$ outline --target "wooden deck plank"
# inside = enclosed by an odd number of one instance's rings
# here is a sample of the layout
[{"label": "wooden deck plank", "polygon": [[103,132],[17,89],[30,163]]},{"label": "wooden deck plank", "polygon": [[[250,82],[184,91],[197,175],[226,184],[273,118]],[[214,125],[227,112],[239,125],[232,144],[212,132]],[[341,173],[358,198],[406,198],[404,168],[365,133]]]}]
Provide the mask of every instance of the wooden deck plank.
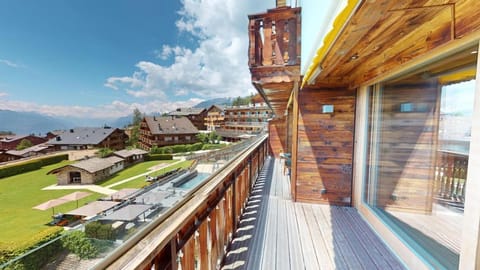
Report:
[{"label": "wooden deck plank", "polygon": [[260,178],[255,184],[255,193],[250,194],[247,205],[260,204],[257,208],[246,209],[234,238],[241,238],[246,234],[253,235],[250,239],[232,244],[233,251],[227,258],[223,269],[259,269],[263,270],[278,269],[369,269],[406,269],[403,265],[361,217],[359,213],[353,208],[301,203],[295,203],[290,200],[289,183],[288,177],[283,175],[280,162],[270,159],[260,174]]},{"label": "wooden deck plank", "polygon": [[334,250],[335,256],[334,261],[337,266],[346,263],[347,267],[346,269],[363,269],[361,264],[356,256],[354,251],[349,243],[350,239],[347,239],[343,232],[347,229],[335,219],[337,218],[331,213],[332,207],[319,207],[319,209],[323,215],[325,219],[330,221],[332,230],[332,234],[334,242]]},{"label": "wooden deck plank", "polygon": [[303,208],[303,204],[294,204],[295,211],[298,224],[299,228],[300,240],[300,244],[304,259],[305,265],[305,269],[320,269],[319,264],[317,258],[313,241],[313,237],[311,236]]},{"label": "wooden deck plank", "polygon": [[276,269],[281,270],[285,269],[286,270],[292,269],[290,266],[290,262],[289,251],[288,247],[290,246],[287,227],[286,204],[291,203],[281,199],[276,202],[278,206],[277,211],[278,218],[277,220],[276,251],[277,249],[276,261]]},{"label": "wooden deck plank", "polygon": [[289,251],[290,263],[291,269],[305,269],[304,259],[301,248],[299,230],[297,222],[296,213],[295,214],[293,203],[289,202],[285,204],[286,214],[286,221],[288,233],[288,239],[289,245],[288,247]]},{"label": "wooden deck plank", "polygon": [[337,267],[341,268],[346,267],[346,264],[341,262],[335,264],[335,247],[331,227],[330,220],[326,219],[322,217],[316,217],[315,212],[318,212],[322,205],[314,205],[304,204],[303,208],[304,210],[308,225],[310,230],[313,231],[312,236],[314,243],[315,249],[321,269],[333,269]]},{"label": "wooden deck plank", "polygon": [[[398,260],[389,248],[379,238],[369,226],[363,218],[357,213],[355,209],[349,209],[348,213],[353,221],[357,229],[367,233],[365,239],[366,243],[370,250],[377,250],[381,254],[383,259],[389,264],[389,268],[385,269],[406,269]],[[377,259],[379,257],[374,257]]]},{"label": "wooden deck plank", "polygon": [[269,198],[269,206],[267,210],[266,230],[264,243],[263,246],[264,248],[262,254],[262,269],[275,269],[276,259],[276,252],[277,230],[277,219],[276,221],[277,213],[277,204],[275,203],[273,198]]}]

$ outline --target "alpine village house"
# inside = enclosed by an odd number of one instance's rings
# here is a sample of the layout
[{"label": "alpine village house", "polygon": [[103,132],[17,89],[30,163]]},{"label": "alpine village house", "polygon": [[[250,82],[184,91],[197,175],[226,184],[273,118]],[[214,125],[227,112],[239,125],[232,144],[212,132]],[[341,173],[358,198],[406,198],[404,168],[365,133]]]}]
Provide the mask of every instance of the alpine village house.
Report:
[{"label": "alpine village house", "polygon": [[[249,17],[249,63],[252,83],[273,112],[268,136],[261,136],[221,170],[209,177],[206,182],[180,205],[149,226],[119,251],[100,262],[97,269],[218,269],[223,266],[230,269],[480,269],[480,168],[480,84],[476,80],[480,34],[480,0],[410,0],[400,1],[378,0],[303,0],[301,6],[287,7],[285,1],[277,0],[277,7]],[[164,127],[160,119],[147,118],[141,124],[146,139],[142,142],[145,148],[172,140],[163,130],[173,127],[171,122]],[[276,170],[278,164],[287,169],[284,175]],[[252,243],[242,247],[250,239]]]},{"label": "alpine village house", "polygon": [[187,117],[165,116],[145,116],[140,124],[139,137],[139,147],[147,151],[149,151],[154,146],[160,147],[181,144],[192,144],[198,141],[197,140],[196,135],[199,133],[198,130]]}]

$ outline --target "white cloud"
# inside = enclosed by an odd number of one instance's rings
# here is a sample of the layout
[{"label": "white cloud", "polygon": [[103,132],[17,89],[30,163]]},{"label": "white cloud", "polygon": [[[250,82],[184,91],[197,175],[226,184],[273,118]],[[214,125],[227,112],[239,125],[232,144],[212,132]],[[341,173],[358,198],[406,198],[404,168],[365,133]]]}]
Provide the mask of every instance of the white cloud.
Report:
[{"label": "white cloud", "polygon": [[0,63],[1,63],[13,68],[23,68],[24,66],[24,65],[12,62],[12,61],[4,59],[0,59]]},{"label": "white cloud", "polygon": [[172,57],[173,63],[169,65],[163,65],[149,61],[139,61],[136,66],[137,69],[132,76],[108,78],[105,86],[115,89],[121,89],[135,97],[167,98],[173,96],[192,94],[197,97],[206,98],[244,96],[254,91],[250,81],[250,74],[248,68],[248,23],[247,14],[263,12],[268,8],[272,8],[275,3],[267,3],[250,0],[246,1],[230,0],[211,0],[207,1],[191,0],[182,0],[183,7],[179,12],[181,17],[176,23],[178,30],[191,36],[197,40],[198,45],[194,50],[177,45],[173,46],[163,45],[161,50],[156,52],[157,56],[164,61]]},{"label": "white cloud", "polygon": [[137,107],[141,112],[149,114],[154,113],[160,113],[172,111],[180,107],[191,107],[203,101],[202,99],[192,98],[184,101],[166,102],[163,100],[152,100],[146,103],[128,103],[116,100],[109,104],[94,107],[84,106],[43,105],[37,104],[32,102],[16,101],[5,99],[0,99],[0,108],[7,110],[20,111],[31,111],[51,116],[74,117],[85,117],[101,119],[116,118],[128,115]]},{"label": "white cloud", "polygon": [[8,95],[8,93],[4,92],[0,92],[0,98],[3,97],[9,96]]}]

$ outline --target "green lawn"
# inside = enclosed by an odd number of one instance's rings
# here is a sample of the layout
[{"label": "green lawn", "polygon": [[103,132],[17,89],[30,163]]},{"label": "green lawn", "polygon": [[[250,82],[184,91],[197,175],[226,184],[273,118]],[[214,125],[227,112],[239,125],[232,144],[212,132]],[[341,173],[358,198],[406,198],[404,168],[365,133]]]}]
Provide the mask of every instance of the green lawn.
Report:
[{"label": "green lawn", "polygon": [[[17,247],[22,247],[34,239],[39,235],[44,235],[49,233],[55,231],[55,227],[46,225],[52,220],[52,209],[48,209],[44,211],[33,209],[31,208],[52,199],[66,195],[78,190],[41,190],[43,188],[57,183],[56,175],[47,175],[46,173],[51,170],[65,165],[72,162],[64,161],[56,164],[44,167],[38,170],[18,175],[0,179],[0,249],[4,248],[13,249]],[[119,181],[148,171],[149,167],[163,163],[172,163],[176,160],[170,160],[168,161],[149,161],[135,165],[117,174],[112,178],[102,183],[103,187]],[[118,186],[113,187],[118,190],[127,187],[138,188],[142,187],[146,184],[144,176]],[[76,201],[58,206],[54,208],[55,213],[65,213],[76,208]],[[161,170],[150,175],[155,176],[178,167],[188,167],[192,161],[185,161]],[[106,196],[86,190],[93,194],[78,201],[78,205],[81,206],[96,199]]]},{"label": "green lawn", "polygon": [[[148,168],[152,167],[153,166],[165,163],[166,164],[176,162],[176,160],[164,160],[160,161],[148,161],[137,164],[136,164],[121,171],[115,174],[110,178],[106,180],[96,183],[99,185],[104,187],[115,183],[128,178],[147,172],[148,172]],[[116,185],[113,189],[118,189]],[[144,176],[143,179],[145,178]]]},{"label": "green lawn", "polygon": [[[138,178],[133,180],[114,187],[114,189],[121,190],[119,189],[126,188],[141,188],[149,184],[145,181],[145,177],[140,177]],[[149,175],[152,176],[157,176],[162,174],[168,171],[178,168],[185,168],[189,167],[192,163],[194,161],[184,161],[177,164],[162,169],[151,174]]]},{"label": "green lawn", "polygon": [[[52,208],[44,211],[32,209],[32,207],[52,199],[74,192],[75,190],[41,190],[42,188],[56,183],[56,179],[55,175],[46,175],[47,172],[55,168],[71,163],[67,161],[63,162],[41,168],[43,169],[1,179],[0,180],[0,248],[5,245],[11,248],[15,246],[19,247],[33,238],[38,234],[46,233],[43,231],[52,231],[52,227],[44,224],[51,222]],[[70,202],[54,208],[55,213],[64,213],[76,208],[76,202]],[[83,205],[88,202],[96,200],[104,195],[91,192],[93,194],[79,201],[79,206]]]}]

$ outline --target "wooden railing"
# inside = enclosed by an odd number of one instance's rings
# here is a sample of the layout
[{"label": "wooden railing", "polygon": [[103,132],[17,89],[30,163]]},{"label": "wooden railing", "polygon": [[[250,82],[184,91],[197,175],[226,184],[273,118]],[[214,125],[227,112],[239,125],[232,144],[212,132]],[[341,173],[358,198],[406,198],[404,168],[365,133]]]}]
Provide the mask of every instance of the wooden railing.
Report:
[{"label": "wooden railing", "polygon": [[435,192],[434,196],[439,203],[455,207],[460,209],[464,209],[465,191],[467,179],[468,155],[464,154],[447,151],[437,151],[437,166],[434,190]]},{"label": "wooden railing", "polygon": [[300,65],[300,8],[281,7],[281,8],[272,9],[263,14],[249,15],[249,67],[254,67],[278,65]]},{"label": "wooden railing", "polygon": [[206,183],[192,191],[188,197],[178,205],[150,224],[144,229],[132,237],[117,250],[111,254],[94,268],[99,269],[180,269],[186,270],[193,269],[218,269],[225,254],[228,245],[237,226],[251,188],[267,156],[267,138],[265,134],[251,146],[242,152],[221,170],[210,176]]}]

